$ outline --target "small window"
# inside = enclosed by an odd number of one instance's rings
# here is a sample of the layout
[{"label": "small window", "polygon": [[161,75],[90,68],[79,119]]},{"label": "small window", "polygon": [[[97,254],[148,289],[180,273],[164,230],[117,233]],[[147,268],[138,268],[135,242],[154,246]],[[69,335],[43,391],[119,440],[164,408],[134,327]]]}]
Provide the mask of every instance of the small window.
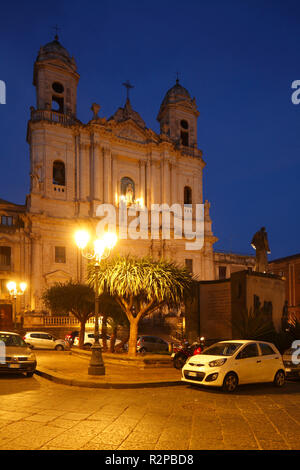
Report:
[{"label": "small window", "polygon": [[226,279],[226,266],[219,266],[219,280]]},{"label": "small window", "polygon": [[66,263],[66,249],[65,247],[57,246],[55,248],[55,262],[58,263]]},{"label": "small window", "polygon": [[185,264],[186,268],[190,274],[193,274],[193,259],[185,259]]},{"label": "small window", "polygon": [[58,82],[54,82],[52,85],[52,87],[55,92],[60,94],[64,92],[64,88],[62,84]]},{"label": "small window", "polygon": [[65,186],[65,166],[64,162],[60,161],[54,161],[53,164],[53,184],[56,185]]},{"label": "small window", "polygon": [[9,267],[11,264],[11,247],[3,246],[1,246],[0,249],[0,266],[7,267]]},{"label": "small window", "polygon": [[250,343],[252,344],[248,344],[237,356],[237,359],[243,359],[248,358],[255,357],[259,355],[258,352],[257,344],[255,343]]},{"label": "small window", "polygon": [[1,225],[12,226],[13,224],[13,217],[11,216],[1,216]]},{"label": "small window", "polygon": [[180,123],[182,128],[186,130],[189,128],[188,122],[185,120],[181,120],[181,121]]},{"label": "small window", "polygon": [[261,352],[263,356],[270,355],[274,355],[275,353],[275,351],[267,344],[263,343],[259,343],[259,344],[261,351]]},{"label": "small window", "polygon": [[192,190],[189,186],[185,186],[184,189],[184,204],[192,204]]}]

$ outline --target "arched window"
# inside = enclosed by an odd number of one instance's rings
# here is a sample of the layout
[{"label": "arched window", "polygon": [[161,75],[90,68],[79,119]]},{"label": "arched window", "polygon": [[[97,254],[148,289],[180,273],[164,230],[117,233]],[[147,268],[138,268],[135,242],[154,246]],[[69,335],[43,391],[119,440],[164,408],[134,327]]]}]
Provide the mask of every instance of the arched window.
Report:
[{"label": "arched window", "polygon": [[189,186],[185,186],[184,189],[184,204],[192,204],[192,190]]},{"label": "arched window", "polygon": [[52,96],[52,111],[53,111],[64,114],[64,97]]},{"label": "arched window", "polygon": [[181,144],[184,146],[189,146],[189,131],[188,133],[189,126],[188,122],[186,120],[182,120],[180,121],[181,129]]},{"label": "arched window", "polygon": [[65,164],[61,161],[54,161],[53,164],[53,184],[63,186],[65,186]]}]

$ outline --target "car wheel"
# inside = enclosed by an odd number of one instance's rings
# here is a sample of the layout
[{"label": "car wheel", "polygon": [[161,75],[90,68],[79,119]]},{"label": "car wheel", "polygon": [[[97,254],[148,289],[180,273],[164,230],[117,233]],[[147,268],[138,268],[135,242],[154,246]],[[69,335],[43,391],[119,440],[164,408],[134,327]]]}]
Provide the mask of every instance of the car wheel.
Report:
[{"label": "car wheel", "polygon": [[89,343],[85,343],[83,347],[85,348],[83,349],[91,349],[91,346],[93,346]]},{"label": "car wheel", "polygon": [[186,358],[183,356],[177,356],[179,357],[175,357],[173,363],[175,368],[178,369],[183,369],[181,368],[185,365],[186,361]]},{"label": "car wheel", "polygon": [[31,378],[29,377],[33,377],[34,373],[34,370],[33,372],[28,372],[26,373],[26,377]]},{"label": "car wheel", "polygon": [[55,348],[56,351],[63,351],[64,349],[65,348],[61,345],[57,345]]},{"label": "car wheel", "polygon": [[144,355],[148,352],[147,351],[146,348],[142,348],[139,350],[139,354]]},{"label": "car wheel", "polygon": [[285,374],[283,370],[279,370],[276,374],[273,382],[276,387],[280,387],[284,386],[285,382]]},{"label": "car wheel", "polygon": [[230,373],[226,375],[223,382],[223,391],[230,393],[234,392],[236,390],[238,383],[238,378],[236,374],[234,373]]}]

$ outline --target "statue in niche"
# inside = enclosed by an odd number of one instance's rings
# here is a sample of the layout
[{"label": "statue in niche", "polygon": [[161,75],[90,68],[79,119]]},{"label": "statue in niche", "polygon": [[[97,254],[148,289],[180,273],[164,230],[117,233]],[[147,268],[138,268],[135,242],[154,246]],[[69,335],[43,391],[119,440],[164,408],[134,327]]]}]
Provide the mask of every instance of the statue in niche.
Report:
[{"label": "statue in niche", "polygon": [[43,187],[42,170],[42,168],[40,164],[39,164],[35,166],[33,173],[30,174],[31,180],[31,189],[33,192],[36,191],[41,191]]},{"label": "statue in niche", "polygon": [[130,205],[134,203],[135,199],[135,187],[134,183],[132,179],[128,177],[125,177],[121,179],[121,195],[125,198],[127,205]]},{"label": "statue in niche", "polygon": [[126,188],[126,202],[127,200],[128,204],[132,204],[134,201],[134,195],[133,188],[132,184],[129,183]]}]

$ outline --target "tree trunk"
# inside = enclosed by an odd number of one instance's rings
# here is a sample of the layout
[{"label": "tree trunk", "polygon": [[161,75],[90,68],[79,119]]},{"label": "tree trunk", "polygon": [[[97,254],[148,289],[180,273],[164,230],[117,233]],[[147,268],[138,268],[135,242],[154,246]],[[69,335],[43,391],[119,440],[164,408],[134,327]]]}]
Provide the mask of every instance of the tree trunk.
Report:
[{"label": "tree trunk", "polygon": [[117,325],[113,327],[110,342],[110,351],[111,353],[115,352],[115,344],[117,337],[117,335],[118,325]]},{"label": "tree trunk", "polygon": [[107,320],[108,316],[105,314],[103,314],[102,319],[101,338],[102,336],[102,349],[105,351],[107,351],[107,338],[106,340],[107,332]]},{"label": "tree trunk", "polygon": [[135,318],[130,320],[130,333],[129,340],[128,355],[133,357],[136,356],[137,341],[138,331],[138,327],[139,319]]},{"label": "tree trunk", "polygon": [[84,320],[80,320],[80,324],[79,341],[79,348],[83,348],[84,343],[85,331],[85,325],[86,321]]},{"label": "tree trunk", "polygon": [[129,339],[129,335],[128,335],[116,346],[115,347],[115,351],[119,351],[123,350],[124,347],[127,342],[128,344]]}]

